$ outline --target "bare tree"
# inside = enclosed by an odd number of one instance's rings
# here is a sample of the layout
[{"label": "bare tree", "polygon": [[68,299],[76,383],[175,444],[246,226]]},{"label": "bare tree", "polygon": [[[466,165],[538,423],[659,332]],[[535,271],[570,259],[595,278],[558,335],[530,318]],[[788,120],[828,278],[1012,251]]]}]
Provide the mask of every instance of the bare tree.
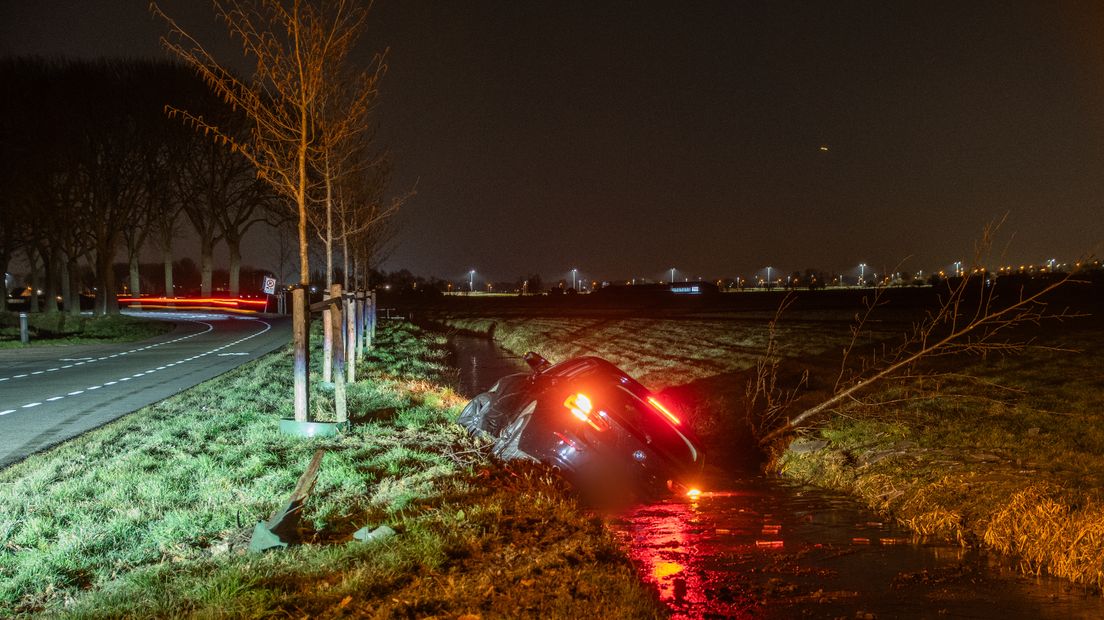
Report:
[{"label": "bare tree", "polygon": [[[289,199],[297,216],[301,287],[309,286],[310,273],[308,227],[309,196],[313,185],[310,170],[323,132],[318,123],[325,123],[321,110],[327,80],[332,74],[328,68],[343,66],[366,23],[368,10],[349,0],[334,0],[326,3],[301,0],[230,0],[213,2],[217,14],[226,24],[232,38],[239,40],[244,54],[255,63],[253,79],[245,82],[219,62],[198,42],[153,3],[150,10],[168,24],[170,33],[162,39],[164,46],[197,70],[213,91],[249,118],[253,129],[248,140],[241,140],[192,111],[170,106],[170,115],[179,116],[241,154],[254,166],[258,174],[279,194]],[[306,422],[308,414],[306,293],[300,288],[293,293],[293,328],[295,355],[295,419]]]}]

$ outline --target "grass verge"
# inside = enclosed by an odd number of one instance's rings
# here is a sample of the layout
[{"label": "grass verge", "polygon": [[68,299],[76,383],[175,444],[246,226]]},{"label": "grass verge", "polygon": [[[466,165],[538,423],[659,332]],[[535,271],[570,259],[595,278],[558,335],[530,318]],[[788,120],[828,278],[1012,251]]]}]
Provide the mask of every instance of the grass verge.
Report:
[{"label": "grass verge", "polygon": [[42,314],[32,313],[28,315],[30,341],[29,345],[22,345],[20,339],[19,314],[14,312],[1,312],[0,317],[0,348],[19,348],[25,346],[46,346],[127,342],[146,339],[166,333],[175,327],[171,322],[153,320],[125,315],[89,316],[71,316],[65,313]]},{"label": "grass verge", "polygon": [[[290,415],[291,361],[288,351],[277,352],[0,472],[0,616],[37,614],[79,617],[216,616],[427,617],[575,617],[602,609],[612,617],[652,617],[664,614],[655,596],[646,590],[602,523],[580,511],[566,487],[542,468],[497,464],[453,422],[463,400],[439,383],[445,354],[442,344],[406,325],[388,323],[363,367],[362,379],[349,387],[350,407],[357,422],[351,433],[334,439],[309,441],[282,436],[276,430],[276,419]],[[283,502],[316,448],[328,449],[312,499],[304,506],[304,544],[282,552],[255,555],[244,552],[252,526]],[[381,524],[392,526],[399,535],[376,543],[349,542],[355,529]],[[333,415],[321,390],[313,400],[320,418]]]},{"label": "grass verge", "polygon": [[[1024,356],[975,360],[932,370],[947,373],[941,379],[888,384],[873,395],[880,404],[850,406],[779,451],[780,456],[767,467],[790,477],[851,493],[881,513],[891,515],[919,533],[987,547],[1019,558],[1024,572],[1045,571],[1100,590],[1104,585],[1104,373],[1104,330],[1087,323],[1038,334],[1040,341],[1079,352],[1036,351]],[[674,394],[694,428],[708,444],[714,462],[753,440],[746,429],[743,396],[750,369],[766,343],[767,322],[624,319],[506,318],[453,318],[446,323],[457,329],[492,334],[505,348],[519,354],[535,349],[555,361],[583,353],[603,356],[653,387]],[[811,391],[829,389],[834,351],[849,338],[845,324],[784,321],[777,338],[787,365],[812,367]]]}]

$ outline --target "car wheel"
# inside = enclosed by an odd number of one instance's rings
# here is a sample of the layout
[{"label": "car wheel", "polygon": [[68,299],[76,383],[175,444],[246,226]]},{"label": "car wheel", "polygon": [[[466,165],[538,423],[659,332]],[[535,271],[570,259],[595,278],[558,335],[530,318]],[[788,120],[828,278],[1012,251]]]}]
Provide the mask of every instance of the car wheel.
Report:
[{"label": "car wheel", "polygon": [[472,399],[465,407],[458,418],[457,422],[468,430],[470,434],[477,436],[490,437],[487,426],[487,415],[491,408],[491,395],[487,393],[483,393]]},{"label": "car wheel", "polygon": [[510,460],[519,459],[535,461],[539,460],[520,449],[519,444],[520,440],[536,406],[536,401],[532,401],[518,416],[514,421],[503,430],[495,444],[493,451],[494,455],[503,460]]}]

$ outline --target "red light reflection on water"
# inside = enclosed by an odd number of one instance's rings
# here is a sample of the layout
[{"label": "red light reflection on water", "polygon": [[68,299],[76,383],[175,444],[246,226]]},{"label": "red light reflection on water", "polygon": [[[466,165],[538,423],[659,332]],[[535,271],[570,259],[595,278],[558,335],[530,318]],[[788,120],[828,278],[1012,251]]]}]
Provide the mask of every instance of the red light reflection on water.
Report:
[{"label": "red light reflection on water", "polygon": [[697,517],[696,502],[685,502],[668,504],[638,511],[632,520],[630,531],[630,556],[650,583],[654,585],[663,601],[675,608],[685,603],[701,603],[705,601],[701,572],[696,565],[694,549],[695,537],[690,531]]},{"label": "red light reflection on water", "polygon": [[736,566],[744,564],[737,558],[762,557],[763,552],[772,553],[785,547],[781,525],[769,516],[736,508],[741,517],[727,520],[724,528],[717,527],[716,510],[710,500],[724,498],[732,509],[731,502],[741,503],[742,493],[724,492],[703,492],[699,498],[680,498],[640,507],[629,514],[618,528],[632,560],[645,581],[652,586],[675,618],[693,618],[705,616],[748,617],[762,611],[763,597],[752,588]]}]

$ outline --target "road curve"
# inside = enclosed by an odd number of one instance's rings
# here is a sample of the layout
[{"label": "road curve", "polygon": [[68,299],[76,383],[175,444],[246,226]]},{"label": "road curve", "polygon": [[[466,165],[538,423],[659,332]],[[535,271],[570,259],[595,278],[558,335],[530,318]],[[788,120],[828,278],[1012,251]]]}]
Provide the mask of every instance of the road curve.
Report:
[{"label": "road curve", "polygon": [[223,373],[288,343],[291,323],[288,319],[187,312],[144,312],[139,315],[177,323],[177,329],[160,337],[134,343],[107,345],[86,345],[0,350],[0,468],[83,433]]}]

